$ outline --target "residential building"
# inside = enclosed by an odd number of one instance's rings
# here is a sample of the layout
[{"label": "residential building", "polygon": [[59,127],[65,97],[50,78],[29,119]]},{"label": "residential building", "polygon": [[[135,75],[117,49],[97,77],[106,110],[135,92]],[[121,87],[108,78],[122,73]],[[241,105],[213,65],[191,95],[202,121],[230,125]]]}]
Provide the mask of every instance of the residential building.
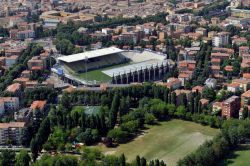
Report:
[{"label": "residential building", "polygon": [[190,90],[176,89],[178,90],[173,91],[176,93],[176,105],[180,105],[181,104],[181,100],[183,99],[182,95],[185,95],[188,102],[189,101],[190,101],[192,93]]},{"label": "residential building", "polygon": [[197,33],[202,35],[203,36],[207,36],[207,30],[204,28],[198,28],[194,31]]},{"label": "residential building", "polygon": [[3,145],[9,145],[10,143],[14,145],[20,145],[21,143],[21,138],[23,133],[22,131],[25,126],[26,123],[24,122],[11,122],[9,123],[0,123],[0,144]]},{"label": "residential building", "polygon": [[17,62],[18,56],[14,55],[13,56],[7,57],[5,59],[5,64],[7,68],[11,67],[12,66]]},{"label": "residential building", "polygon": [[232,44],[234,44],[238,46],[243,44],[247,44],[247,39],[244,37],[240,37],[236,38],[232,40]]},{"label": "residential building", "polygon": [[45,110],[47,102],[46,100],[35,100],[37,101],[33,101],[30,107],[30,109],[34,111],[35,110],[39,110],[43,112]]},{"label": "residential building", "polygon": [[241,95],[241,107],[247,106],[250,105],[250,90],[247,91],[242,94]]},{"label": "residential building", "polygon": [[212,40],[213,46],[217,47],[221,47],[225,46],[229,44],[229,33],[227,32],[221,32],[219,33],[215,36],[214,36]]},{"label": "residential building", "polygon": [[198,92],[202,93],[202,92],[204,88],[203,86],[196,86],[192,88],[192,92]]},{"label": "residential building", "polygon": [[212,112],[217,113],[215,112],[220,112],[222,109],[222,102],[214,102],[212,105]]},{"label": "residential building", "polygon": [[250,18],[250,10],[238,9],[231,9],[231,16],[236,17],[246,18]]},{"label": "residential building", "polygon": [[175,90],[181,87],[182,86],[182,82],[177,78],[172,78],[174,77],[170,78],[169,78],[166,83],[161,82],[158,84],[166,87],[172,90]]},{"label": "residential building", "polygon": [[16,37],[18,40],[22,40],[30,38],[35,38],[35,31],[33,30],[27,30],[23,31],[18,31],[16,35]]},{"label": "residential building", "polygon": [[235,93],[240,91],[241,90],[240,85],[241,84],[235,83],[230,83],[232,84],[228,84],[227,87],[227,91],[229,91]]},{"label": "residential building", "polygon": [[222,102],[222,117],[226,117],[227,119],[235,117],[238,117],[240,108],[240,98],[237,96],[231,96],[231,97]]},{"label": "residential building", "polygon": [[5,111],[14,111],[19,109],[19,98],[17,97],[0,97],[0,101],[3,101],[4,103],[4,107]]},{"label": "residential building", "polygon": [[20,96],[21,90],[21,84],[19,83],[14,83],[10,85],[6,88],[6,91],[14,94],[18,96],[19,94]]},{"label": "residential building", "polygon": [[249,47],[247,46],[240,46],[239,49],[239,56],[243,56],[243,54],[248,54],[249,52]]},{"label": "residential building", "polygon": [[242,79],[234,79],[233,78],[232,83],[240,84],[239,85],[242,91],[243,89],[244,92],[248,90],[250,86],[250,80]]},{"label": "residential building", "polygon": [[46,68],[46,59],[39,57],[41,56],[38,56],[34,57],[27,62],[28,67],[31,71],[33,67],[34,70],[34,66],[36,68],[37,67],[41,68],[39,69],[41,70]]}]

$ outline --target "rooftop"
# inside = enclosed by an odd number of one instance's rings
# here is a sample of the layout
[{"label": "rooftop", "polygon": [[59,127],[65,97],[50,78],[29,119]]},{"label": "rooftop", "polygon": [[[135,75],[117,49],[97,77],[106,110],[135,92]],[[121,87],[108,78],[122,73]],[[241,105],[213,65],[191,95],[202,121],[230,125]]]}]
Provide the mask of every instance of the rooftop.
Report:
[{"label": "rooftop", "polygon": [[120,53],[124,51],[118,48],[113,47],[109,47],[109,48],[100,49],[92,51],[85,52],[71,55],[67,56],[59,57],[58,60],[63,61],[68,63],[84,60],[98,57],[107,55],[111,54]]},{"label": "rooftop", "polygon": [[34,110],[37,109],[43,109],[45,106],[47,102],[46,100],[35,100],[37,101],[33,101],[30,107],[30,108]]},{"label": "rooftop", "polygon": [[0,128],[21,128],[25,126],[25,122],[11,122],[7,123],[0,123]]}]

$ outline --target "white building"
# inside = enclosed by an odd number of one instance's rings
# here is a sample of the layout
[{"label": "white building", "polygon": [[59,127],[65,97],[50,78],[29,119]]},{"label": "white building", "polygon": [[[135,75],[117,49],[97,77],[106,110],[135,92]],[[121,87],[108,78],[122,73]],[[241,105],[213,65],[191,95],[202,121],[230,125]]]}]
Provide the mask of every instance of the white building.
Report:
[{"label": "white building", "polygon": [[221,47],[225,46],[229,44],[229,33],[227,32],[222,32],[218,33],[215,37],[214,35],[212,42],[213,46],[217,47]]}]

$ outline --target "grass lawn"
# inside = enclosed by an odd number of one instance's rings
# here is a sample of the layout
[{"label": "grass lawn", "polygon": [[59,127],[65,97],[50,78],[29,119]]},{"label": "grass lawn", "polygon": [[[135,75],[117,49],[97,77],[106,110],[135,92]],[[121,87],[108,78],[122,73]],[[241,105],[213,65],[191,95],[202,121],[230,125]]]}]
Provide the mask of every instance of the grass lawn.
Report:
[{"label": "grass lawn", "polygon": [[218,132],[219,130],[211,128],[207,126],[203,126],[195,123],[179,120],[172,120],[167,122],[163,122],[158,125],[150,126],[148,130],[145,130],[143,135],[139,136],[132,141],[126,144],[123,144],[115,148],[108,148],[103,145],[99,145],[95,146],[106,154],[112,154],[119,155],[124,153],[128,161],[130,162],[134,160],[136,155],[142,156],[149,160],[155,159],[157,158],[166,162],[168,166],[175,165],[178,160],[194,150],[206,140],[212,139]]},{"label": "grass lawn", "polygon": [[245,166],[250,165],[250,144],[245,144],[243,145],[242,145],[235,151],[226,159],[219,164],[219,166]]},{"label": "grass lawn", "polygon": [[129,62],[125,63],[112,66],[99,69],[90,71],[85,73],[78,74],[74,74],[77,78],[89,81],[91,81],[95,80],[102,83],[103,82],[107,82],[111,80],[111,77],[110,77],[102,72],[102,71],[115,68],[125,66],[130,64],[132,63]]},{"label": "grass lawn", "polygon": [[73,110],[75,108],[83,108],[84,109],[86,114],[89,115],[93,115],[91,114],[95,115],[98,114],[101,107],[99,106],[74,106]]}]

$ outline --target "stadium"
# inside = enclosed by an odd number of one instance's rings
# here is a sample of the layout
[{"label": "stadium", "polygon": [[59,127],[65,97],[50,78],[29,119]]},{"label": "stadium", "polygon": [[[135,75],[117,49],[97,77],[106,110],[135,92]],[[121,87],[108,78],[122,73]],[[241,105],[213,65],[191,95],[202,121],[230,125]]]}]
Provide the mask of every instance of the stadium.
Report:
[{"label": "stadium", "polygon": [[127,84],[135,82],[140,82],[153,81],[158,80],[163,78],[164,76],[175,63],[171,60],[167,59],[167,55],[165,54],[155,52],[148,50],[139,51],[133,50],[122,50],[114,47],[111,47],[85,52],[57,58],[57,63],[52,70],[56,74],[58,75],[65,81],[75,85],[90,85],[88,86],[98,85],[102,83],[123,84]]}]

